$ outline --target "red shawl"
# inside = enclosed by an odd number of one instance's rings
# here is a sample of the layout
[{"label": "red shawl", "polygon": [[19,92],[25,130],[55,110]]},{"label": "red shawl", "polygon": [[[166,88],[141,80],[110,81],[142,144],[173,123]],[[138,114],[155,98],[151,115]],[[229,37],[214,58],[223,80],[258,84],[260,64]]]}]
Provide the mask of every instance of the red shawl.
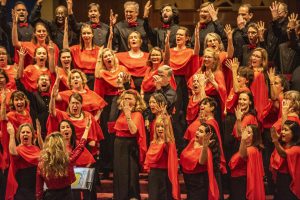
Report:
[{"label": "red shawl", "polygon": [[6,191],[6,195],[5,200],[13,200],[18,187],[18,184],[15,178],[15,176],[16,172],[20,169],[37,166],[40,153],[40,149],[34,145],[28,146],[23,145],[19,145],[16,150],[17,150],[18,156],[12,156],[8,174],[7,184]]},{"label": "red shawl", "polygon": [[[151,69],[151,67],[148,67],[145,74],[144,78],[142,82],[141,87],[144,92],[154,92],[156,88],[155,86],[155,82],[153,76],[158,74],[158,69]],[[177,87],[176,82],[173,74],[171,77],[170,84],[170,85],[176,92],[176,90]]]},{"label": "red shawl", "polygon": [[[242,119],[241,125],[243,129],[244,128],[246,127],[246,126],[251,124],[258,125],[257,119],[254,115],[250,114],[246,114]],[[237,123],[236,121],[234,126],[232,135],[237,139],[240,140],[240,136],[238,136],[237,129]]]},{"label": "red shawl", "polygon": [[9,81],[10,82],[6,83],[6,88],[13,90],[16,90],[15,78],[17,73],[16,69],[14,65],[7,65],[7,67],[3,68],[7,75],[8,75]]},{"label": "red shawl", "polygon": [[[37,91],[37,81],[40,75],[45,74],[47,74],[49,77],[50,78],[52,77],[51,74],[50,70],[48,69],[44,71],[42,71],[33,65],[29,65],[24,69],[23,76],[22,78],[21,76],[21,81],[26,89],[27,90],[30,92],[34,92]],[[53,80],[52,83],[54,83]]]},{"label": "red shawl", "polygon": [[[136,126],[138,131],[137,131],[136,135],[137,141],[138,146],[139,144],[139,155],[140,165],[142,166],[144,165],[144,161],[147,150],[146,139],[146,135],[144,121],[142,114],[143,113],[138,112],[134,112],[132,113],[131,114],[131,118],[134,123]],[[122,112],[118,118],[115,124],[114,128],[116,131],[117,132],[129,132],[128,124],[124,113]]]},{"label": "red shawl", "polygon": [[172,195],[174,199],[179,200],[180,198],[180,190],[178,178],[178,163],[177,152],[176,147],[174,143],[165,143],[161,144],[151,143],[146,155],[144,167],[145,169],[149,169],[149,165],[152,164],[159,162],[162,157],[162,154],[166,151],[167,151],[168,159],[168,176],[170,181],[172,185]]},{"label": "red shawl", "polygon": [[[204,123],[210,124],[209,125],[213,126],[216,132],[217,137],[218,137],[220,148],[221,153],[220,157],[221,161],[220,165],[220,169],[223,174],[225,174],[227,173],[226,166],[226,162],[223,150],[222,140],[218,123],[214,118],[208,120]],[[187,129],[184,136],[184,139],[189,140],[193,140],[191,139],[195,138],[196,131],[197,131],[201,124],[200,120],[195,120]]]},{"label": "red shawl", "polygon": [[199,57],[198,55],[194,55],[194,53],[193,49],[188,48],[178,51],[174,50],[174,48],[171,48],[170,51],[170,66],[173,70],[174,75],[185,76],[187,81],[195,72],[196,72],[199,66]]},{"label": "red shawl", "polygon": [[222,73],[224,74],[224,77],[226,77],[225,82],[227,94],[228,95],[230,90],[233,86],[233,79],[232,70],[228,68],[225,64],[228,59],[227,58],[227,52],[222,51],[222,52],[219,53],[220,64]]},{"label": "red shawl", "polygon": [[[200,165],[199,162],[199,158],[201,154],[202,148],[202,147],[195,149],[194,148],[194,139],[192,139],[189,143],[187,147],[182,151],[180,158],[180,165],[182,166],[183,170],[183,171],[187,171],[191,172],[196,169],[196,167]],[[219,198],[219,191],[217,182],[214,174],[213,167],[213,157],[211,152],[209,148],[208,147],[207,164],[207,168],[209,180],[209,184],[208,199],[211,200],[218,200]]]},{"label": "red shawl", "polygon": [[71,47],[70,48],[73,60],[74,66],[76,69],[80,69],[81,70],[85,73],[88,74],[94,74],[95,69],[97,61],[97,59],[100,47],[96,46],[91,50],[81,50],[80,45],[75,45]]},{"label": "red shawl", "polygon": [[186,117],[187,123],[190,124],[197,119],[198,113],[199,115],[200,105],[199,107],[200,100],[198,101],[194,101],[193,99],[194,95],[190,96],[187,108]]},{"label": "red shawl", "polygon": [[289,173],[292,179],[290,186],[291,191],[296,195],[299,200],[300,198],[300,172],[299,168],[300,164],[300,146],[294,146],[286,150],[287,156],[287,161],[288,165]]},{"label": "red shawl", "polygon": [[61,78],[60,80],[59,91],[63,91],[68,90],[70,89],[68,83],[68,75],[62,67],[57,67],[58,73]]},{"label": "red shawl", "polygon": [[[91,90],[87,89],[84,90],[87,92],[81,93],[80,93],[83,99],[82,104],[82,110],[85,111],[89,112],[95,116],[99,109],[100,110],[104,108],[107,104],[98,94]],[[60,95],[62,99],[62,103],[57,104],[57,107],[61,110],[67,110],[67,107],[69,103],[69,97],[75,92],[72,90],[66,90],[58,93]]]},{"label": "red shawl", "polygon": [[132,58],[129,54],[129,52],[119,52],[121,53],[117,53],[116,55],[120,63],[120,65],[122,65],[126,67],[130,75],[131,74],[133,76],[140,77],[144,77],[147,69],[147,62],[149,54],[150,53],[144,52],[143,51],[143,56],[140,58]]},{"label": "red shawl", "polygon": [[[39,44],[35,44],[31,42],[21,42],[21,46],[25,48],[26,48],[27,52],[28,52],[25,57],[24,63],[24,67],[25,67],[33,63],[34,53],[36,48],[40,47],[40,45]],[[55,43],[54,46],[54,51],[55,61],[55,65],[57,65],[57,60],[59,57],[59,49]],[[17,52],[15,50],[15,55],[14,59],[15,63],[19,64],[19,56]],[[48,45],[44,45],[44,46],[47,50],[49,56]]]},{"label": "red shawl", "polygon": [[[90,164],[92,164],[96,162],[93,156],[88,150],[88,148],[87,150],[85,146],[83,151],[79,157],[76,161],[76,166],[80,166],[84,167]],[[70,146],[68,144],[67,149],[70,154],[71,154],[72,150]]]},{"label": "red shawl", "polygon": [[[124,67],[122,66],[118,66],[115,71],[112,72],[107,70],[101,70],[100,72],[100,76],[99,78],[95,78],[94,89],[94,90],[97,94],[103,98],[104,98],[105,95],[118,95],[118,86],[117,82],[118,76],[121,72],[126,72],[124,73],[128,74],[128,70]],[[132,86],[134,86],[133,82],[131,80]]]},{"label": "red shawl", "polygon": [[[85,130],[86,126],[86,120],[90,115],[91,117],[92,123],[89,132],[87,140],[88,142],[93,141],[99,142],[100,141],[104,139],[104,137],[101,129],[99,125],[92,115],[88,112],[84,111],[82,111],[84,115],[84,118],[80,120],[73,119],[69,114],[60,110],[56,109],[56,117],[49,115],[47,122],[47,128],[48,134],[59,130],[59,123],[63,120],[69,120],[74,125],[75,129],[76,137],[76,141],[79,142]],[[92,154],[94,155],[96,154],[98,150],[97,145],[92,149]]]},{"label": "red shawl", "polygon": [[[251,200],[265,200],[265,194],[263,178],[264,176],[264,171],[262,157],[261,152],[256,148],[251,146],[247,148],[247,161],[246,165],[247,169],[246,171],[247,183],[246,199]],[[238,154],[240,153],[236,153],[232,158],[229,164],[229,166],[232,171],[237,170],[240,168],[244,168],[240,164],[245,164],[244,159]]]},{"label": "red shawl", "polygon": [[254,79],[252,83],[250,88],[252,92],[254,98],[254,102],[255,108],[258,114],[257,113],[257,117],[259,121],[262,121],[265,116],[263,115],[267,113],[263,110],[269,109],[270,105],[270,103],[268,95],[268,87],[266,83],[265,77],[263,72],[254,72]]}]

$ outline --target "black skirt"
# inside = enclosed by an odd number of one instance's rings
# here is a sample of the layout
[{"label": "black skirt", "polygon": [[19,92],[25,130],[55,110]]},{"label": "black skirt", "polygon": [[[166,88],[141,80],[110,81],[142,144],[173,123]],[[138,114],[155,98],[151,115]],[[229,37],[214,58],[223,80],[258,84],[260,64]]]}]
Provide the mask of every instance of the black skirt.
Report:
[{"label": "black skirt", "polygon": [[148,186],[149,200],[173,200],[172,195],[172,186],[168,176],[168,172],[167,169],[165,169],[151,168],[149,175],[148,184]]},{"label": "black skirt", "polygon": [[14,200],[35,200],[35,196],[36,178],[36,167],[28,167],[30,168],[19,169],[16,174],[16,180],[18,184],[18,188],[14,197]]},{"label": "black skirt", "polygon": [[183,176],[184,176],[184,180],[187,192],[187,199],[190,200],[195,200],[204,199],[202,200],[208,199],[208,189],[209,183],[208,174],[207,172],[203,172],[203,173],[192,174],[188,174],[184,173]]},{"label": "black skirt", "polygon": [[72,192],[71,190],[71,186],[66,187],[61,189],[50,189],[46,190],[45,194],[44,192],[43,200],[73,200]]}]

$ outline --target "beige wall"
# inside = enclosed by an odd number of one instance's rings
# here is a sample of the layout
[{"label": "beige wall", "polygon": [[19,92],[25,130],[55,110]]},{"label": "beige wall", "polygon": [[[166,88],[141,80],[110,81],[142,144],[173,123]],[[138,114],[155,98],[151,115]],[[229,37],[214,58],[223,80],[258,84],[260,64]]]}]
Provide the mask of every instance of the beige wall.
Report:
[{"label": "beige wall", "polygon": [[43,0],[42,9],[41,14],[42,12],[42,18],[48,20],[48,21],[52,21],[53,17],[54,17],[54,13],[56,5],[56,0]]}]

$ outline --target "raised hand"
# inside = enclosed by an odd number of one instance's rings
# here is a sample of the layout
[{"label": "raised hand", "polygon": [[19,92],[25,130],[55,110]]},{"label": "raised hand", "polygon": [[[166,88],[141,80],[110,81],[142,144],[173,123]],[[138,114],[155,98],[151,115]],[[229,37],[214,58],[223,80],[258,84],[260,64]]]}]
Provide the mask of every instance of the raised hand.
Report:
[{"label": "raised hand", "polygon": [[130,118],[131,116],[131,109],[129,105],[129,102],[124,100],[122,102],[122,109],[126,117],[126,118]]},{"label": "raised hand", "polygon": [[7,122],[7,131],[9,134],[9,135],[13,136],[11,135],[15,136],[15,130],[11,122]]},{"label": "raised hand", "polygon": [[154,82],[154,83],[156,87],[157,90],[160,90],[162,86],[161,83],[162,79],[159,75],[155,75],[153,76]]},{"label": "raised hand", "polygon": [[36,132],[38,137],[41,137],[41,126],[39,121],[37,117],[36,122]]},{"label": "raised hand", "polygon": [[297,25],[298,21],[297,23],[298,19],[298,14],[292,13],[288,18],[288,22],[289,20],[287,28],[288,26],[289,29],[290,30],[295,29]]},{"label": "raised hand", "polygon": [[232,41],[233,35],[233,29],[232,29],[230,24],[226,24],[224,30],[229,41],[230,38]]},{"label": "raised hand", "polygon": [[110,26],[114,26],[116,24],[117,20],[118,14],[114,14],[113,10],[111,8],[110,13]]},{"label": "raised hand", "polygon": [[273,67],[274,68],[269,68],[268,72],[267,72],[270,82],[274,84],[275,80],[275,68]]},{"label": "raised hand", "polygon": [[67,5],[68,15],[69,15],[73,14],[73,0],[66,0]]},{"label": "raised hand", "polygon": [[165,46],[168,46],[169,48],[169,40],[170,36],[170,32],[169,29],[166,33],[165,42]]},{"label": "raised hand", "polygon": [[143,17],[146,18],[150,17],[149,16],[151,6],[152,8],[151,2],[152,1],[148,0],[144,7],[144,13]]},{"label": "raised hand", "polygon": [[235,115],[237,120],[241,120],[244,114],[242,111],[241,107],[238,105],[237,106],[235,110]]},{"label": "raised hand", "polygon": [[269,8],[271,12],[273,21],[277,20],[279,17],[279,13],[278,9],[279,7],[279,3],[277,1],[273,1],[275,2],[272,2],[272,4]]},{"label": "raised hand", "polygon": [[278,141],[280,137],[280,135],[279,135],[274,127],[271,127],[270,130],[272,141],[273,142],[278,142]]},{"label": "raised hand", "polygon": [[265,22],[261,21],[259,21],[258,23],[257,21],[258,34],[260,41],[263,41],[264,39],[264,34],[266,30],[265,27]]},{"label": "raised hand", "polygon": [[209,133],[204,135],[202,140],[202,144],[204,148],[208,147],[210,143],[214,142],[213,141],[209,139],[212,137],[213,133],[211,132]]},{"label": "raised hand", "polygon": [[44,0],[37,0],[36,4],[39,5],[41,5],[43,1]]},{"label": "raised hand", "polygon": [[210,4],[208,7],[208,11],[212,19],[212,21],[215,21],[219,18],[217,17],[218,13],[219,9],[217,9],[219,8],[215,9],[213,4]]},{"label": "raised hand", "polygon": [[238,69],[240,64],[237,58],[232,58],[234,59],[227,59],[225,63],[226,66],[230,69],[235,72],[237,72]]},{"label": "raised hand", "polygon": [[250,129],[249,131],[250,127],[247,127],[242,130],[241,140],[243,141],[247,141],[251,136],[252,135]]},{"label": "raised hand", "polygon": [[17,50],[18,54],[20,59],[24,59],[28,52],[26,48],[21,46],[20,50]]},{"label": "raised hand", "polygon": [[18,22],[18,17],[19,17],[17,12],[14,11],[16,10],[12,9],[11,12],[12,16],[12,20],[13,24],[19,23]]}]

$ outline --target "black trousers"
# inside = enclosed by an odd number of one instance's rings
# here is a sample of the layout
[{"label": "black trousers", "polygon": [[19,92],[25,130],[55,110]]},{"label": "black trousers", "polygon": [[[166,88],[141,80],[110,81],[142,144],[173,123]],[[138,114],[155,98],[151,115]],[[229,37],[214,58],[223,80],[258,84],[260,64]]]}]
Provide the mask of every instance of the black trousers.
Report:
[{"label": "black trousers", "polygon": [[206,172],[202,172],[204,173],[190,174],[183,173],[184,180],[187,192],[187,199],[190,200],[195,200],[204,199],[202,200],[208,199],[208,188],[209,184],[208,173]]},{"label": "black trousers", "polygon": [[16,180],[18,184],[18,188],[14,197],[14,200],[35,200],[35,196],[36,176],[36,167],[28,167],[30,168],[19,169],[16,174]]},{"label": "black trousers", "polygon": [[137,143],[136,138],[132,138],[116,137],[114,144],[114,171],[113,169],[114,177],[113,181],[114,193],[114,199],[121,200],[128,200],[131,198],[142,199],[140,198],[139,175],[139,152]]},{"label": "black trousers", "polygon": [[231,183],[230,196],[230,200],[246,200],[246,185],[247,183],[246,176],[242,176],[240,177],[231,177]]},{"label": "black trousers", "polygon": [[69,185],[68,187],[67,187],[60,189],[51,189],[46,190],[46,192],[44,194],[43,200],[73,200],[73,198],[71,188]]},{"label": "black trousers", "polygon": [[292,179],[290,175],[288,174],[279,173],[278,171],[277,176],[276,183],[276,187],[274,195],[274,200],[285,200],[283,199],[290,200],[296,200],[298,199],[292,192],[289,187]]},{"label": "black trousers", "polygon": [[149,200],[173,200],[172,195],[172,186],[168,176],[168,171],[167,169],[151,168],[149,175],[148,182],[148,186]]}]

